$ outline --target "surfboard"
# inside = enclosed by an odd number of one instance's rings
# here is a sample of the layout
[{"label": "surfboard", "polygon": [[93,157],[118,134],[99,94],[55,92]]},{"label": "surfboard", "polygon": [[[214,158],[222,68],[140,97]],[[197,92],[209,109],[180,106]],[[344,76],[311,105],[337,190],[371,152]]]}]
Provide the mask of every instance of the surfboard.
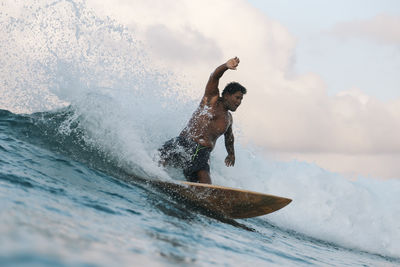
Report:
[{"label": "surfboard", "polygon": [[187,182],[181,181],[177,183],[174,183],[162,181],[152,181],[152,184],[167,192],[172,194],[176,197],[183,199],[198,207],[203,208],[214,213],[222,215],[225,217],[235,219],[249,218],[268,214],[276,211],[288,205],[292,200],[287,198],[239,189],[215,185]]}]

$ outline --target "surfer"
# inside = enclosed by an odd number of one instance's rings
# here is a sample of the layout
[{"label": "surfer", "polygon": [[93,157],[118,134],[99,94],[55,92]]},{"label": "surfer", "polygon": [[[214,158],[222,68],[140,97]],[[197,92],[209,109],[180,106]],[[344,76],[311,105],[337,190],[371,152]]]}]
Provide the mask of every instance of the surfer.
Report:
[{"label": "surfer", "polygon": [[211,75],[206,86],[204,95],[202,98],[199,106],[193,114],[187,125],[182,131],[179,136],[168,141],[159,149],[160,155],[160,163],[164,166],[169,165],[175,167],[182,168],[186,179],[192,182],[197,182],[211,184],[209,158],[218,138],[223,134],[225,138],[225,146],[228,154],[225,160],[226,166],[235,166],[234,136],[232,130],[232,116],[230,111],[234,112],[240,105],[244,94],[246,94],[246,88],[236,82],[232,82],[226,85],[221,96],[218,88],[219,80],[227,69],[236,70],[240,61],[237,56],[229,60],[215,69]]}]

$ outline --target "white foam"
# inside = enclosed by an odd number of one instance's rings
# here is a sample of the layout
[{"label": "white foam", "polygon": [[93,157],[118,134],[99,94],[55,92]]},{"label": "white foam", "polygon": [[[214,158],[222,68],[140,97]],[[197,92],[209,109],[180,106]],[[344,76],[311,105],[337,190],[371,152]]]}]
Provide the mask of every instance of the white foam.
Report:
[{"label": "white foam", "polygon": [[271,162],[266,160],[261,156],[255,156],[244,149],[240,149],[237,158],[237,166],[233,169],[223,169],[222,164],[224,153],[220,151],[215,159],[215,179],[216,183],[292,198],[293,202],[282,210],[264,217],[281,227],[297,231],[315,238],[338,244],[343,246],[396,257],[400,256],[400,205],[400,180],[378,180],[359,177],[356,181],[351,181],[339,175],[325,170],[313,164],[295,161],[289,162]]}]

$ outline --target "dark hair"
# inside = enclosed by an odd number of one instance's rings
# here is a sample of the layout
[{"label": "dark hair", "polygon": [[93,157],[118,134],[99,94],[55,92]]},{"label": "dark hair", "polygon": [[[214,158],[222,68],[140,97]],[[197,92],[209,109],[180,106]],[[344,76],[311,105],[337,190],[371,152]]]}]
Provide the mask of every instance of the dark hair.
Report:
[{"label": "dark hair", "polygon": [[222,95],[227,94],[225,93],[232,94],[233,94],[239,91],[243,93],[241,94],[246,94],[247,92],[246,88],[241,85],[237,82],[231,82],[227,84],[222,93]]}]

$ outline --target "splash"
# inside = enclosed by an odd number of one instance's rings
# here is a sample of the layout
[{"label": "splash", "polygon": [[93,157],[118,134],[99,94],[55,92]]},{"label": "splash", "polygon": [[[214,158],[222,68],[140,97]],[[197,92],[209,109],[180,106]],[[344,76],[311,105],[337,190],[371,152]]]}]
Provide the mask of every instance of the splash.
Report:
[{"label": "splash", "polygon": [[[170,103],[166,102],[167,97],[178,98],[184,100],[185,96],[175,90],[177,85],[171,75],[152,68],[142,45],[127,28],[108,18],[100,18],[87,8],[84,2],[76,1],[37,1],[29,5],[20,3],[15,6],[8,6],[1,15],[1,43],[2,48],[1,65],[1,79],[3,83],[0,100],[0,107],[19,113],[28,113],[47,110],[52,110],[70,105],[74,110],[59,127],[59,132],[68,135],[79,125],[85,130],[85,141],[89,144],[100,147],[129,165],[141,166],[141,172],[155,169],[150,151],[157,145],[152,141],[168,135],[168,130],[180,127],[180,119],[171,120],[172,114],[185,108],[185,104]],[[150,164],[149,168],[144,167]]]}]

